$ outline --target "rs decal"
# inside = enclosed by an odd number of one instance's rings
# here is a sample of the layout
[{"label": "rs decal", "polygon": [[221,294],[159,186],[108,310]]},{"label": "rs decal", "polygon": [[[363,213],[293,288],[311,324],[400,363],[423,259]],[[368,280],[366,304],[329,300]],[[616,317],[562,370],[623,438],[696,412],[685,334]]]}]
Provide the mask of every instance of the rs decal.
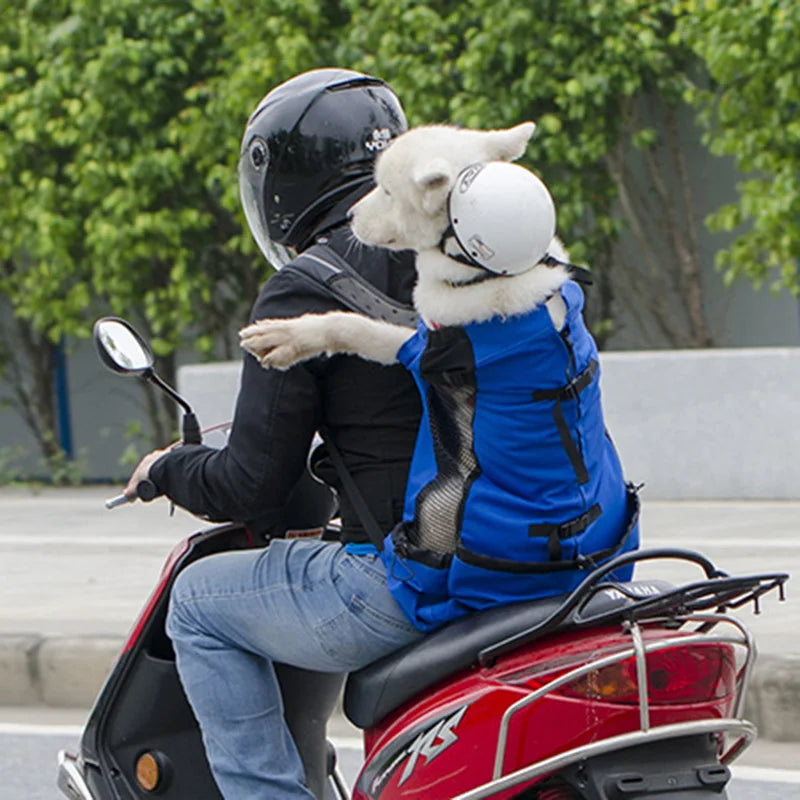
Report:
[{"label": "rs decal", "polygon": [[433,727],[421,733],[407,749],[408,760],[398,783],[399,788],[413,773],[417,765],[420,756],[424,757],[426,764],[430,763],[433,759],[447,749],[459,739],[454,730],[463,718],[468,706],[463,706],[450,716],[436,723]]}]

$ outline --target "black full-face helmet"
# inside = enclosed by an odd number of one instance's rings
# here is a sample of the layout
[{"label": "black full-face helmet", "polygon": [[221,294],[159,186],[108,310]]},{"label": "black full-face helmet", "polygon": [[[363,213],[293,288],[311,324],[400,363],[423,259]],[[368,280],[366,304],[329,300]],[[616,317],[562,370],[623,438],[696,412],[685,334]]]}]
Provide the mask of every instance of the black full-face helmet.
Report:
[{"label": "black full-face helmet", "polygon": [[349,206],[371,188],[374,160],[392,139],[408,128],[401,104],[391,88],[381,80],[350,70],[330,68],[309,71],[287,81],[268,93],[250,116],[242,141],[239,166],[239,188],[244,209],[251,232],[269,261],[278,269],[292,257],[289,249],[301,250],[320,232],[344,220]]}]

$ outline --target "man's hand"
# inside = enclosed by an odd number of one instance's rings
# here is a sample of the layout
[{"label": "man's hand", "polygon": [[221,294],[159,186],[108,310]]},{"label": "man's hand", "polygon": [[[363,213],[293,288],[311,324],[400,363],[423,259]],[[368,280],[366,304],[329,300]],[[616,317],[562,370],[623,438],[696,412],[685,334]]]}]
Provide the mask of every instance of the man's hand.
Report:
[{"label": "man's hand", "polygon": [[137,486],[141,481],[149,479],[149,470],[153,463],[170,450],[168,449],[154,450],[143,457],[132,474],[124,490],[124,495],[131,499],[137,499]]}]

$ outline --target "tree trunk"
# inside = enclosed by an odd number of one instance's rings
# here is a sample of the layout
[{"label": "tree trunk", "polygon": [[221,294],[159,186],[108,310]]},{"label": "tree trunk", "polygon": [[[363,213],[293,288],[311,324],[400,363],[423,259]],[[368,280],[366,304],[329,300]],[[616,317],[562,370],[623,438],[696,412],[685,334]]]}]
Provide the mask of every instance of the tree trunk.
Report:
[{"label": "tree trunk", "polygon": [[8,384],[10,393],[5,399],[18,412],[35,439],[40,452],[51,471],[58,465],[63,465],[65,454],[60,445],[58,436],[55,387],[56,345],[39,333],[25,320],[10,316],[10,321],[0,332],[3,338],[2,349],[3,376]]},{"label": "tree trunk", "polygon": [[[656,95],[648,101],[627,99],[619,108],[623,124],[617,147],[606,155],[606,165],[616,188],[622,214],[637,243],[637,257],[624,264],[621,258],[616,270],[624,283],[618,283],[618,296],[625,298],[627,309],[645,336],[653,336],[653,343],[675,347],[713,347],[713,338],[706,319],[697,215],[693,206],[690,181],[675,122],[675,108]],[[658,142],[637,149],[628,144],[634,133],[649,126],[658,132]]]}]

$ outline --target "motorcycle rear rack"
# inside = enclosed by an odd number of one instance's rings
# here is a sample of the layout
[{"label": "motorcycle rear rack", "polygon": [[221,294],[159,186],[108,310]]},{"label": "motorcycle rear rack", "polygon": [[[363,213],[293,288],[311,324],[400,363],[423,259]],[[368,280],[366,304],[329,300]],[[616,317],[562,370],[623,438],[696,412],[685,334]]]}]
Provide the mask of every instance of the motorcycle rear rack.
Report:
[{"label": "motorcycle rear rack", "polygon": [[[722,614],[693,614],[680,619],[681,624],[699,623],[698,632],[675,638],[665,638],[644,642],[638,622],[630,621],[623,624],[633,639],[631,647],[580,666],[558,677],[510,706],[502,718],[498,735],[492,780],[458,796],[452,800],[477,800],[490,797],[497,792],[512,788],[595,756],[653,742],[699,735],[728,734],[736,737],[719,758],[723,766],[736,759],[754,740],[757,730],[753,724],[741,718],[748,686],[755,658],[755,645],[752,635],[740,621]],[[632,658],[636,658],[636,676],[639,699],[640,729],[581,746],[504,775],[502,771],[511,721],[515,714],[566,684],[593,671]],[[697,643],[733,644],[744,648],[745,659],[738,672],[733,718],[725,718],[651,726],[646,673],[646,657],[648,653]],[[708,633],[720,623],[727,623],[739,630],[725,635]],[[676,621],[674,616],[649,620],[654,623]]]},{"label": "motorcycle rear rack", "polygon": [[717,733],[734,733],[749,745],[756,736],[756,729],[753,724],[745,720],[721,718],[717,720],[708,720],[659,726],[648,731],[640,731],[616,736],[571,750],[491,781],[465,793],[456,796],[451,800],[479,800],[492,797],[495,793],[515,787],[547,774],[556,772],[574,763],[607,753],[644,744],[698,735],[711,735]]},{"label": "motorcycle rear rack", "polygon": [[[717,569],[707,558],[693,551],[670,548],[662,548],[631,552],[615,558],[590,573],[587,577],[548,618],[536,625],[483,649],[477,657],[481,667],[490,666],[501,656],[557,630],[568,620],[570,627],[587,627],[623,621],[628,623],[666,618],[678,619],[688,614],[712,610],[722,612],[728,609],[734,609],[751,602],[755,604],[755,612],[759,614],[759,601],[763,595],[776,589],[782,602],[785,598],[784,584],[790,577],[784,573],[777,573],[732,577]],[[668,591],[642,598],[631,598],[630,605],[584,616],[588,603],[599,593],[611,589],[626,595],[625,584],[602,579],[621,567],[634,563],[656,559],[675,559],[695,563],[706,572],[706,579],[682,585]]]}]

